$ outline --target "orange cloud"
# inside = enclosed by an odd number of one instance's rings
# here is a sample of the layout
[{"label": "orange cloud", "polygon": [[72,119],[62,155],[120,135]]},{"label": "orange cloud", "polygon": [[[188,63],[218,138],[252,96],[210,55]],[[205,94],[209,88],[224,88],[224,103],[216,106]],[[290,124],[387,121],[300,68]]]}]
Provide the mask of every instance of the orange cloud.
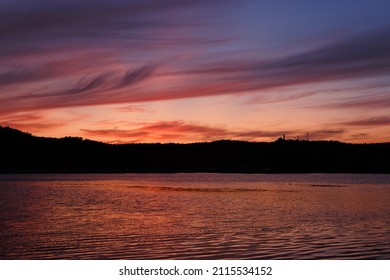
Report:
[{"label": "orange cloud", "polygon": [[2,118],[1,122],[2,126],[9,126],[20,130],[27,131],[31,131],[38,132],[58,128],[64,125],[66,123],[63,121],[48,121],[44,114],[37,112],[33,112],[31,113],[27,113],[11,114],[7,116]]},{"label": "orange cloud", "polygon": [[[106,139],[102,141],[142,142],[189,142],[212,141],[224,139],[251,141],[265,141],[274,140],[285,134],[290,138],[296,139],[300,135],[302,140],[306,134],[299,130],[277,130],[273,131],[269,130],[247,130],[241,131],[218,127],[188,123],[181,121],[159,121],[159,122],[139,124],[136,128],[128,129],[80,129],[84,136],[93,138]],[[327,139],[330,137],[339,136],[346,132],[342,129],[323,129],[310,132],[311,139]]]}]

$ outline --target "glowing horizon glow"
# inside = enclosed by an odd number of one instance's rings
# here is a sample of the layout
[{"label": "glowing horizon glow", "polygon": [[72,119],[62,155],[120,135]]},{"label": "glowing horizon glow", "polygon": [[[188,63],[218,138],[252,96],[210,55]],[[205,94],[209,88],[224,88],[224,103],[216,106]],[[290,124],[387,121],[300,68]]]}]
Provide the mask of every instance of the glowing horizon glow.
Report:
[{"label": "glowing horizon glow", "polygon": [[23,0],[7,1],[0,3],[0,30],[2,37],[0,44],[0,125],[13,127],[36,135],[56,137],[77,136],[111,143],[174,142],[184,143],[225,139],[252,141],[272,141],[284,134],[290,139],[305,138],[308,132],[311,140],[336,140],[350,142],[390,142],[390,20],[388,16],[390,5],[387,1],[355,1],[352,7],[348,1],[332,1],[322,2],[303,0],[298,3],[283,1],[277,3],[252,1],[190,1],[168,0],[126,1],[116,0],[109,2],[88,0],[67,2],[42,0],[32,3]]}]

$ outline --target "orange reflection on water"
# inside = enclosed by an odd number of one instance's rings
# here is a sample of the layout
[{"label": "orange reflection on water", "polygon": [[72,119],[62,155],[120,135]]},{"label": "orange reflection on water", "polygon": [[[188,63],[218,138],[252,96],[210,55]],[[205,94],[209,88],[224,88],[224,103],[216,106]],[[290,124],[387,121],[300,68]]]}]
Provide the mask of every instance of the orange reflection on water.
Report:
[{"label": "orange reflection on water", "polygon": [[390,213],[388,203],[390,192],[389,175],[365,175],[372,177],[366,178],[356,175],[249,175],[227,174],[125,174],[121,175],[7,175],[13,178],[1,181],[1,218],[6,230],[1,234],[2,247],[1,258],[31,259],[35,258],[106,259],[196,258],[286,259],[349,258],[388,258],[390,253],[389,245]]}]

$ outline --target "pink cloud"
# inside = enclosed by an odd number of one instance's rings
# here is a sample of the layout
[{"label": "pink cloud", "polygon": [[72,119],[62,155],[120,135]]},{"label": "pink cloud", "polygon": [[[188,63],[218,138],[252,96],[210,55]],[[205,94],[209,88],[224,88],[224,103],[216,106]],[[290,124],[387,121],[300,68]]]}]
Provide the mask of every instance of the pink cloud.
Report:
[{"label": "pink cloud", "polygon": [[148,110],[144,108],[146,107],[144,106],[130,105],[128,106],[116,108],[116,111],[119,112],[145,112]]}]

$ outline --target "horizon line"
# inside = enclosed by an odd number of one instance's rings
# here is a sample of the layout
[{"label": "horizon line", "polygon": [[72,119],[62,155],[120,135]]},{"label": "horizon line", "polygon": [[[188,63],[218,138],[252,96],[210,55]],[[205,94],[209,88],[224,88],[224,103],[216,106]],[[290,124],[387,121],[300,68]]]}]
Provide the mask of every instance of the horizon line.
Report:
[{"label": "horizon line", "polygon": [[0,123],[0,129],[8,129],[15,130],[21,133],[27,134],[33,137],[40,138],[55,139],[59,140],[68,138],[79,139],[83,141],[88,141],[95,142],[108,145],[133,145],[141,144],[153,145],[158,144],[163,145],[172,144],[181,145],[202,144],[220,142],[231,142],[254,143],[264,143],[287,142],[336,142],[345,144],[360,145],[386,144],[390,144],[390,142],[366,142],[362,143],[346,142],[338,140],[328,139],[329,140],[321,139],[317,139],[313,140],[307,139],[300,139],[298,136],[296,139],[288,138],[284,138],[283,134],[278,138],[273,141],[255,141],[232,139],[223,139],[223,138],[211,141],[202,141],[182,143],[176,142],[138,142],[134,143],[130,142],[113,141],[107,142],[96,140],[79,136],[74,136],[68,135],[60,137],[50,136],[44,136],[36,135],[30,132],[21,130],[10,126],[9,125],[3,126]]}]

